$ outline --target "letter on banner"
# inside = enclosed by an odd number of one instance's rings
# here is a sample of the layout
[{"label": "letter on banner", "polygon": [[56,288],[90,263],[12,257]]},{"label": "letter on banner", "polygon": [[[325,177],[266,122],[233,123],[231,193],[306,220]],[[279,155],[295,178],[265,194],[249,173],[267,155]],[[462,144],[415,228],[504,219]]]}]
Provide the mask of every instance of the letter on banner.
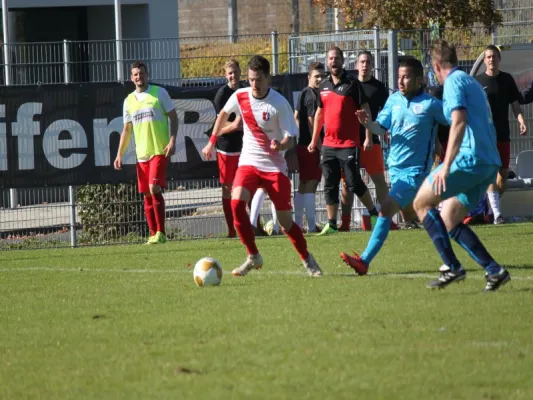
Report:
[{"label": "letter on banner", "polygon": [[[67,157],[63,157],[60,153],[60,150],[69,149],[86,149],[88,144],[86,134],[82,126],[76,121],[66,119],[53,122],[46,130],[43,137],[43,147],[44,153],[49,163],[56,168],[61,169],[70,169],[78,167],[84,160],[88,155],[74,152]],[[59,134],[64,131],[68,131],[71,135],[71,139],[59,139]]]},{"label": "letter on banner", "polygon": [[42,107],[42,103],[31,102],[22,104],[17,111],[17,122],[12,123],[12,135],[18,137],[18,166],[19,170],[35,170],[34,147],[34,141],[33,136],[37,136],[40,135],[40,123],[37,121],[33,121],[33,116],[41,114]]},{"label": "letter on banner", "polygon": [[[175,99],[174,102],[179,121],[179,129],[176,141],[176,152],[171,158],[171,162],[187,162],[185,143],[185,135],[193,141],[194,145],[200,156],[202,148],[207,144],[209,138],[206,134],[213,126],[216,119],[216,111],[211,100],[205,99]],[[199,117],[192,123],[186,123],[185,118],[185,114],[191,112],[196,113]]]},{"label": "letter on banner", "polygon": [[[120,135],[123,129],[123,117],[116,117],[108,124],[108,119],[95,119],[93,122],[94,142],[95,166],[111,166],[117,154],[110,154],[110,138],[111,134],[116,132]],[[129,144],[123,156],[123,163],[124,165],[136,163],[135,147],[133,133]]]}]

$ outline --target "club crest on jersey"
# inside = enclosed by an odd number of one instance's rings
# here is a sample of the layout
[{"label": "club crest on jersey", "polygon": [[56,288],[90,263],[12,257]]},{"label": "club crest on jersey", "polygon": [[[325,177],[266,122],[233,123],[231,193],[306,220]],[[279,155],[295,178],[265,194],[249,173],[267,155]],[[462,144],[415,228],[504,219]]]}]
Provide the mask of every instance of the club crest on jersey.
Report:
[{"label": "club crest on jersey", "polygon": [[269,112],[263,112],[262,115],[263,120],[265,121],[269,121],[271,116]]},{"label": "club crest on jersey", "polygon": [[423,106],[420,104],[415,104],[412,109],[415,114],[421,114],[423,111]]}]

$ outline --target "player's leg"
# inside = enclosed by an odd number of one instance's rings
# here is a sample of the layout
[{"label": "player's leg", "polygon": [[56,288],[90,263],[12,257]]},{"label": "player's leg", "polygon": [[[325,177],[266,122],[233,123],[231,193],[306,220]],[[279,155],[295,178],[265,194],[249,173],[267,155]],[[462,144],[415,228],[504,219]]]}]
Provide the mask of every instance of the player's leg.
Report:
[{"label": "player's leg", "polygon": [[165,223],[166,213],[165,200],[161,189],[166,188],[166,171],[168,163],[168,158],[163,155],[153,157],[148,163],[149,165],[149,188],[151,195],[156,224],[156,229],[157,231],[154,240],[157,243],[165,243],[167,240],[166,236]]},{"label": "player's leg", "polygon": [[289,238],[300,257],[304,266],[309,274],[316,277],[321,276],[322,273],[317,263],[307,249],[307,243],[301,229],[292,219],[291,194],[291,184],[289,178],[285,175],[281,173],[262,173],[262,183],[268,193],[271,200],[275,206],[279,223],[283,231]]},{"label": "player's leg", "polygon": [[491,174],[491,167],[486,166],[478,167],[473,179],[467,176],[461,178],[463,181],[470,180],[475,183],[470,189],[458,195],[445,201],[444,206],[441,212],[443,219],[447,227],[450,237],[456,241],[459,245],[465,249],[468,253],[486,272],[486,282],[485,291],[495,291],[510,280],[510,275],[490,254],[477,236],[468,225],[463,224],[464,217],[468,211],[475,208],[486,191],[486,187],[495,180],[496,167],[494,167]]},{"label": "player's leg", "polygon": [[[434,193],[433,188],[433,176],[442,166],[438,166],[423,183],[414,200],[414,207],[419,219],[423,224],[438,253],[439,253],[444,263],[440,269],[441,275],[435,280],[429,283],[427,287],[434,288],[443,288],[453,282],[464,280],[466,273],[453,250],[447,228],[437,208],[442,199],[448,198],[443,195],[442,198]],[[453,191],[449,181],[447,184],[447,190],[444,195],[451,197],[458,192]]]},{"label": "player's leg", "polygon": [[336,153],[339,149],[322,146],[322,159],[321,164],[324,177],[324,194],[325,194],[328,222],[324,227],[322,231],[318,234],[320,236],[335,233],[337,232],[337,216],[339,201],[339,187],[341,175],[341,166],[337,157]]},{"label": "player's leg", "polygon": [[500,202],[500,198],[504,191],[506,185],[510,162],[510,142],[498,142],[497,145],[502,165],[499,171],[497,180],[495,184],[491,184],[488,189],[487,194],[490,206],[492,210],[494,218],[494,224],[501,224],[505,222],[501,214]]},{"label": "player's leg", "polygon": [[317,232],[316,219],[316,192],[319,184],[319,180],[313,179],[306,182],[303,190],[303,202],[308,229],[308,232]]},{"label": "player's leg", "polygon": [[403,207],[412,202],[422,181],[423,177],[405,175],[396,177],[393,181],[393,184],[390,192],[383,202],[380,214],[377,220],[366,248],[360,257],[356,252],[352,257],[345,253],[341,253],[341,258],[356,271],[359,275],[365,275],[371,262],[381,249],[389,233],[392,223],[392,217]]},{"label": "player's leg", "polygon": [[260,215],[263,204],[266,196],[266,191],[262,188],[258,188],[253,195],[249,206],[250,210],[250,221],[253,227],[254,233],[258,236],[265,236],[261,228],[260,230]]},{"label": "player's leg", "polygon": [[155,244],[154,239],[157,232],[157,227],[153,205],[153,200],[152,196],[150,192],[149,183],[149,167],[148,163],[144,162],[138,162],[136,166],[137,173],[138,189],[138,193],[143,193],[144,207],[144,211],[147,223],[150,233],[150,235],[146,243],[147,244]]},{"label": "player's leg", "polygon": [[236,236],[236,233],[234,225],[233,214],[231,207],[231,197],[232,183],[233,183],[238,165],[239,155],[228,155],[217,152],[217,159],[219,170],[219,175],[222,191],[222,200],[223,210],[228,230],[228,237],[232,238]]},{"label": "player's leg", "polygon": [[349,191],[345,179],[344,174],[341,170],[341,224],[338,228],[339,231],[344,232],[348,232],[350,229],[351,221],[351,217],[354,199],[354,193]]},{"label": "player's leg", "polygon": [[370,215],[372,221],[372,225],[374,225],[378,216],[378,212],[375,206],[369,190],[363,180],[362,180],[359,168],[359,147],[343,149],[339,152],[340,163],[344,171],[347,186],[349,191],[354,193],[360,200],[367,209]]},{"label": "player's leg", "polygon": [[239,267],[234,269],[231,273],[235,276],[243,276],[253,269],[258,269],[262,267],[263,261],[256,245],[254,231],[247,212],[246,207],[250,199],[252,193],[256,192],[259,184],[259,172],[256,168],[248,166],[238,167],[233,186],[231,204],[234,217],[234,221],[235,227],[241,241],[246,248],[248,256],[244,263]]},{"label": "player's leg", "polygon": [[405,223],[405,228],[403,229],[418,229],[420,228],[417,221],[417,216],[412,203],[403,208],[400,212]]},{"label": "player's leg", "polygon": [[297,145],[296,148],[298,162],[299,178],[299,184],[298,191],[294,195],[294,215],[295,221],[301,229],[303,226],[304,202],[304,197],[306,188],[307,178],[306,153],[308,153],[306,146],[301,145]]}]

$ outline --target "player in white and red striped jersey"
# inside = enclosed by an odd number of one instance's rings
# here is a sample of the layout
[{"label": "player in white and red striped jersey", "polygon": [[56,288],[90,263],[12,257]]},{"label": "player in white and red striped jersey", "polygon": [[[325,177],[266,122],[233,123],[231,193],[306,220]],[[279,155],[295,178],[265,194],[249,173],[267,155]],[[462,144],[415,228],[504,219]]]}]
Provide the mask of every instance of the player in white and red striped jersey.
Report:
[{"label": "player in white and red striped jersey", "polygon": [[263,260],[256,246],[254,232],[246,211],[246,205],[255,191],[260,187],[264,188],[275,206],[279,223],[285,233],[290,239],[299,254],[308,273],[312,276],[321,276],[322,272],[314,258],[307,250],[307,244],[300,227],[292,220],[291,186],[284,154],[287,149],[293,146],[293,140],[298,134],[291,107],[284,97],[268,86],[268,80],[270,73],[270,64],[263,56],[253,56],[248,65],[248,75],[250,87],[237,90],[230,98],[218,116],[209,142],[202,151],[206,159],[211,159],[215,143],[230,114],[235,113],[243,119],[243,146],[233,186],[231,203],[235,226],[241,240],[248,252],[248,257],[242,265],[231,272],[235,276],[245,276],[250,270],[262,268]]}]

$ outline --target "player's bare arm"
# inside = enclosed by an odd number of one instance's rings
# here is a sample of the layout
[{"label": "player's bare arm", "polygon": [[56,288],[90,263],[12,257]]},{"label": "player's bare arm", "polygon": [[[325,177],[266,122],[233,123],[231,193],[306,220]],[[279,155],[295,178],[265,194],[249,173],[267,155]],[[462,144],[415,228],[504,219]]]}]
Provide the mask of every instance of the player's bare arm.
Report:
[{"label": "player's bare arm", "polygon": [[222,135],[242,130],[242,118],[238,115],[233,122],[227,122],[223,128],[222,128],[220,133]]},{"label": "player's bare arm", "polygon": [[177,114],[175,109],[167,113],[167,116],[170,120],[170,139],[168,144],[164,150],[167,158],[175,153],[176,139],[178,131],[178,119]]},{"label": "player's bare arm", "polygon": [[299,114],[298,110],[295,110],[294,115],[295,120],[296,124],[296,125],[298,128],[298,129],[300,128],[299,123]]},{"label": "player's bare arm", "polygon": [[367,139],[369,134],[384,135],[387,133],[387,130],[382,127],[378,122],[370,120],[370,114],[369,110],[360,109],[355,112],[361,124],[367,128]]},{"label": "player's bare arm", "polygon": [[308,152],[312,153],[316,150],[318,141],[319,139],[320,131],[321,131],[324,124],[324,119],[323,108],[318,106],[315,115],[313,127],[313,133],[311,142],[308,147]]},{"label": "player's bare arm", "polygon": [[433,189],[435,194],[439,196],[446,191],[446,179],[449,174],[450,167],[459,152],[464,135],[467,122],[466,110],[463,109],[459,110],[455,110],[451,113],[452,121],[450,128],[449,138],[444,161],[441,168],[434,176]]},{"label": "player's bare arm", "polygon": [[527,126],[523,115],[521,106],[520,105],[518,100],[511,104],[511,107],[520,127],[520,135],[523,136],[527,134]]},{"label": "player's bare arm", "polygon": [[[365,131],[365,140],[363,145],[363,149],[366,150],[370,150],[372,147],[373,143],[372,138],[372,134],[368,128]],[[365,111],[368,115],[372,115],[368,103],[363,103],[360,108]]]},{"label": "player's bare arm", "polygon": [[212,134],[207,145],[202,149],[202,153],[207,160],[210,160],[213,156],[213,152],[217,139],[222,133],[222,128],[226,123],[230,115],[223,110],[219,114],[213,128]]},{"label": "player's bare arm", "polygon": [[120,137],[119,145],[116,158],[114,162],[114,168],[121,171],[122,165],[122,157],[126,150],[128,146],[131,139],[132,131],[132,124],[133,123],[129,122],[124,125],[123,130]]}]

